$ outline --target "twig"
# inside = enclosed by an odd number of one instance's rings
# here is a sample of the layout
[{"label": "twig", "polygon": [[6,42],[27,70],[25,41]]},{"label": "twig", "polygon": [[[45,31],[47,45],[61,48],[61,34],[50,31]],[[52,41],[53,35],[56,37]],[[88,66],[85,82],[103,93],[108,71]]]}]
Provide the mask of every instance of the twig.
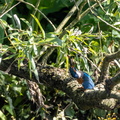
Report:
[{"label": "twig", "polygon": [[101,18],[102,17],[98,16],[94,13],[92,14],[94,15],[100,20],[106,24],[114,29],[119,32],[120,32],[120,29],[112,25],[106,21]]},{"label": "twig", "polygon": [[[65,75],[65,71],[64,69],[49,67],[51,66],[42,66],[38,65],[37,68],[39,72],[39,76],[41,80],[41,82],[45,83],[47,85],[49,84],[50,87],[53,87],[54,85],[54,88],[64,91],[74,102],[77,106],[80,109],[84,110],[97,107],[100,108],[107,109],[107,108],[112,109],[113,109],[113,107],[118,107],[115,105],[119,105],[120,99],[120,94],[119,92],[118,97],[113,95],[115,94],[116,96],[116,90],[115,93],[111,92],[110,96],[107,96],[104,88],[100,90],[90,90],[84,91],[84,92],[79,89],[77,89],[78,87],[77,81],[72,80],[72,79],[69,75]],[[35,77],[30,78],[28,68],[28,66],[22,66],[20,70],[18,70],[17,65],[17,63],[14,63],[11,68],[9,74],[10,74],[33,81],[35,80]],[[10,65],[13,60],[14,59],[6,59],[5,61],[4,59],[0,65],[0,70],[5,71],[8,66]],[[113,99],[115,101],[111,101],[110,102],[111,98],[115,98],[115,100]],[[112,107],[112,108],[108,105],[108,103],[112,105]],[[120,75],[117,79],[116,77],[117,80],[120,79]],[[3,57],[3,60],[5,56],[6,58],[6,55],[5,54]],[[117,104],[112,104],[113,102]],[[8,57],[10,55],[8,54],[7,54]],[[104,99],[104,104],[103,102]],[[38,104],[39,100],[37,103]],[[119,81],[120,83],[120,80]]]},{"label": "twig", "polygon": [[17,3],[11,7],[11,8],[6,11],[1,15],[0,14],[0,18],[1,18],[7,13],[19,4],[21,3],[19,2]]},{"label": "twig", "polygon": [[77,17],[79,20],[79,16],[81,13],[83,8],[87,2],[88,1],[86,1],[82,3],[80,8],[79,9],[78,14],[77,12]]},{"label": "twig", "polygon": [[[78,8],[79,4],[80,6],[81,0],[80,0],[77,2],[76,3],[73,7],[69,12],[62,22],[60,24],[55,31],[57,33],[61,31],[61,30],[65,25],[70,18],[73,14]],[[48,53],[50,54],[46,53],[45,56],[47,56],[42,58],[45,58],[45,61],[47,60],[47,59],[52,53],[55,49],[56,48],[51,48],[50,52]],[[82,9],[84,5],[83,4],[79,10],[80,13]],[[58,37],[60,38],[63,36],[61,35]],[[44,59],[42,60],[43,61],[44,61]],[[64,31],[63,32],[64,34]],[[45,62],[45,63],[46,63],[46,62]]]},{"label": "twig", "polygon": [[76,3],[69,12],[60,24],[57,28],[55,32],[57,33],[61,31],[61,30],[65,25],[71,17],[73,14],[75,12],[82,1],[83,0],[78,0]]},{"label": "twig", "polygon": [[[37,0],[39,1],[36,3],[36,8],[37,8],[37,10],[40,5],[41,0]],[[37,11],[36,9],[35,11],[34,10],[33,15],[35,15]]]},{"label": "twig", "polygon": [[10,42],[15,49],[16,49],[15,45],[13,44],[10,38],[10,37],[7,32],[1,20],[0,19],[0,23],[2,27],[4,30],[6,37]]},{"label": "twig", "polygon": [[90,5],[90,1],[88,0],[87,0],[88,2],[89,7],[92,14],[96,17],[107,25],[111,27],[117,31],[120,32],[120,29],[118,28],[117,28],[106,21],[101,18],[100,16],[96,15],[94,11],[92,9],[94,8]]},{"label": "twig", "polygon": [[[0,12],[0,14],[4,13],[8,7],[8,4],[6,4],[2,9]],[[6,3],[6,2],[5,1],[5,3]]]},{"label": "twig", "polygon": [[108,70],[109,63],[115,59],[120,58],[120,51],[117,52],[113,54],[107,55],[103,60],[101,68],[100,76],[98,80],[98,82],[103,82],[105,80],[105,76]]},{"label": "twig", "polygon": [[56,28],[52,22],[47,18],[49,17],[45,17],[47,16],[37,8],[32,4],[31,3],[20,0],[17,0],[28,5],[32,7],[42,15],[51,25],[54,29],[55,31],[56,29]]},{"label": "twig", "polygon": [[47,50],[46,54],[42,57],[42,59],[40,63],[44,65],[47,64],[47,61],[49,57],[53,52],[53,51],[56,49],[52,47],[53,48],[49,48],[51,49]]},{"label": "twig", "polygon": [[[81,13],[80,10],[81,12],[80,8],[78,13],[80,14],[77,14],[77,16],[65,29],[60,35],[60,39],[61,38],[66,34],[66,30],[67,30],[71,29],[74,25],[78,23],[82,17],[83,17],[88,13],[90,12],[90,8],[89,8],[86,10],[81,14],[79,13]],[[92,7],[96,7],[97,5],[97,4],[96,2],[93,6],[92,4]],[[82,6],[82,8],[85,3],[86,5],[86,1]]]},{"label": "twig", "polygon": [[113,83],[111,85],[111,89],[116,85],[119,83],[120,83],[120,71],[117,75],[110,79],[110,81]]},{"label": "twig", "polygon": [[[79,13],[81,13],[81,9],[80,8],[76,18],[71,22],[59,36],[61,38],[65,35],[67,30],[71,29],[74,25],[78,23],[82,17],[83,17],[88,13],[90,12],[90,8],[89,8],[86,10],[81,14]],[[92,4],[92,7],[96,7],[97,5],[97,4],[96,2],[93,6]],[[85,1],[82,6],[81,4],[82,8],[84,5],[85,4],[87,3]],[[105,2],[103,0],[101,1]],[[107,0],[105,0],[105,1],[106,1]]]},{"label": "twig", "polygon": [[72,48],[70,48],[70,50],[75,51],[83,57],[87,59],[100,73],[100,70],[90,59],[78,51],[77,51]]},{"label": "twig", "polygon": [[102,6],[99,0],[93,0],[97,2],[104,13],[106,13],[106,12]]},{"label": "twig", "polygon": [[[37,10],[40,4],[41,0],[38,0],[38,1],[35,6],[37,8]],[[38,10],[33,11],[32,15],[33,13],[34,17],[37,11]],[[32,21],[32,17],[31,16],[30,21]]]},{"label": "twig", "polygon": [[[76,22],[79,22],[81,18],[85,16],[89,11],[90,13],[90,9],[92,8],[89,8],[86,10],[81,14],[77,15],[77,17],[65,28],[66,30],[70,29],[76,24],[78,23]],[[95,3],[95,4],[90,7],[96,7],[97,5],[97,3]]]}]

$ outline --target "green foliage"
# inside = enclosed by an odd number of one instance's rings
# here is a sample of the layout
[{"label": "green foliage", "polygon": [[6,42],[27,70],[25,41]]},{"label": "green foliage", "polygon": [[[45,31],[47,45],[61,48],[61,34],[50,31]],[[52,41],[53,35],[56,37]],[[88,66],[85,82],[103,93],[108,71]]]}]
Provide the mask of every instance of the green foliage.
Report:
[{"label": "green foliage", "polygon": [[[60,10],[61,8],[68,7],[73,4],[68,0],[64,1],[65,0],[45,0],[47,1],[41,0],[41,2],[39,8],[40,9],[42,9],[45,14],[52,13]],[[37,0],[32,1],[34,0],[27,0],[27,2],[29,2],[33,4],[34,6],[36,4]],[[30,9],[31,9],[29,6],[27,7]]]},{"label": "green foliage", "polygon": [[2,111],[0,111],[0,116],[1,120],[6,120],[7,119],[5,115],[4,115]]},{"label": "green foliage", "polygon": [[31,15],[35,20],[37,23],[42,33],[42,36],[44,40],[45,38],[45,33],[38,19],[33,15]]},{"label": "green foliage", "polygon": [[35,58],[40,57],[39,51],[40,52],[42,48],[41,46],[45,45],[52,46],[60,46],[62,45],[61,41],[57,36],[50,34],[46,35],[49,37],[45,38],[45,33],[42,28],[39,22],[38,23],[38,19],[34,17],[40,27],[40,28],[42,32],[41,34],[37,34],[39,33],[34,31],[33,30],[29,22],[23,18],[20,19],[29,26],[28,30],[23,30],[15,29],[8,25],[5,21],[1,19],[1,23],[3,24],[4,28],[8,28],[6,27],[10,28],[8,29],[10,33],[7,37],[10,42],[11,45],[8,50],[14,53],[14,55],[12,55],[5,59],[10,59],[12,57],[16,56],[16,60],[18,61],[18,68],[23,65],[24,60],[27,60],[29,64],[30,76],[32,75],[31,72],[34,72],[35,75],[38,81],[39,81],[38,73],[36,67],[35,62]]},{"label": "green foliage", "polygon": [[[43,16],[39,14],[31,13],[31,11],[35,12],[32,7],[26,4],[26,8],[30,13],[27,18],[22,18],[24,17],[23,13],[19,12],[19,7],[14,9],[10,12],[0,19],[0,48],[3,51],[0,55],[0,62],[2,59],[2,55],[9,51],[13,54],[4,59],[11,59],[13,56],[18,63],[18,70],[22,66],[28,64],[28,68],[31,78],[33,73],[34,73],[39,83],[39,79],[38,72],[36,67],[36,63],[43,59],[46,54],[49,50],[54,48],[55,52],[50,56],[47,62],[52,66],[64,68],[69,69],[69,63],[68,56],[74,56],[78,69],[88,72],[92,75],[97,68],[98,72],[105,54],[116,52],[120,46],[120,42],[119,40],[120,36],[119,32],[107,25],[91,14],[88,14],[81,19],[73,29],[67,30],[67,32],[62,38],[58,38],[61,33],[57,33],[49,31],[45,31],[47,26],[51,26],[50,23],[46,23],[46,21]],[[33,119],[39,118],[43,119],[47,116],[55,120],[60,119],[68,119],[73,120],[78,118],[79,120],[78,114],[82,114],[82,117],[85,116],[85,111],[81,111],[74,105],[66,94],[61,91],[55,89],[51,89],[43,85],[40,86],[42,92],[46,99],[45,104],[54,106],[48,110],[41,108],[38,110],[33,110],[30,103],[30,93],[28,92],[27,85],[26,81],[21,79],[14,76],[10,76],[4,73],[0,72],[0,96],[2,100],[2,104],[0,112],[0,119],[5,120],[8,118],[14,119],[18,117],[21,119]],[[59,25],[61,21],[56,17],[63,18],[63,14],[65,14],[69,7],[70,7],[75,3],[68,0],[42,0],[38,6],[36,4],[37,0],[25,0],[28,2],[32,3],[35,7],[39,8],[43,13],[47,15],[51,15],[51,20],[55,21],[56,25]],[[97,15],[104,19],[106,22],[110,22],[110,24],[116,26],[114,27],[120,28],[120,6],[120,1],[109,0],[102,5],[101,2],[98,7],[94,9]],[[91,110],[91,116],[87,116],[87,119],[93,118],[97,119],[98,117],[102,118],[106,118],[106,111],[100,111],[97,109]],[[120,67],[120,63],[116,60],[111,63],[109,69],[111,77],[118,71]],[[0,8],[1,12],[0,15],[4,13],[4,11],[9,9],[9,6],[7,9],[5,5],[11,2],[7,0],[6,2],[2,1],[2,4],[0,4]],[[15,20],[12,13],[17,13],[17,19]],[[84,6],[84,10],[88,9],[88,5]],[[61,11],[62,7],[66,10]],[[53,17],[50,13],[55,14]],[[14,2],[12,0],[11,4]],[[57,14],[53,12],[58,12]],[[37,26],[37,29],[34,27]],[[62,16],[60,13],[62,12]]]},{"label": "green foliage", "polygon": [[[24,96],[27,89],[26,84],[27,83],[23,80],[19,81],[20,80],[15,77],[16,76],[11,76],[11,77],[8,75],[1,72],[0,73],[0,98],[2,99],[1,104],[1,113],[0,111],[1,115],[0,118],[6,120],[6,117],[13,116],[13,118],[16,117],[15,108],[24,100],[20,98],[24,97],[23,96],[23,94]],[[5,115],[4,113],[6,112],[7,114]]]}]

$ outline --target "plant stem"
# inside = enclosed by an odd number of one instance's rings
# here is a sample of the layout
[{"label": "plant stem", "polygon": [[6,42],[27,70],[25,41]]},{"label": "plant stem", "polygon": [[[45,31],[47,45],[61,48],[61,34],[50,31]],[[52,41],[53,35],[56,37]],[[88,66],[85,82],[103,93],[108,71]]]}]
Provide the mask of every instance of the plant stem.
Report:
[{"label": "plant stem", "polygon": [[11,8],[6,11],[1,15],[0,14],[0,18],[1,18],[7,13],[19,4],[21,3],[19,2],[17,3],[11,7]]},{"label": "plant stem", "polygon": [[82,13],[83,14],[78,14],[76,18],[65,28],[67,30],[71,28],[76,24],[77,24],[78,20],[79,22],[81,18],[85,16],[88,12],[90,12],[91,7],[96,7],[97,5],[97,3],[96,3],[93,5]]},{"label": "plant stem", "polygon": [[61,30],[65,25],[74,13],[75,12],[82,1],[83,0],[78,0],[76,3],[69,12],[60,24],[57,28],[55,32],[57,33],[61,31]]},{"label": "plant stem", "polygon": [[[93,7],[91,6],[89,0],[87,0],[88,2],[89,7],[92,14],[96,17],[107,25],[111,27],[117,31],[120,32],[120,29],[118,28],[117,28],[106,21],[104,20],[93,11]],[[105,1],[106,1],[107,0],[105,0]]]},{"label": "plant stem", "polygon": [[43,15],[43,16],[51,25],[54,29],[55,31],[56,29],[56,27],[54,25],[44,13],[42,12],[32,4],[31,3],[20,0],[17,0],[28,5],[32,7],[42,15]]}]

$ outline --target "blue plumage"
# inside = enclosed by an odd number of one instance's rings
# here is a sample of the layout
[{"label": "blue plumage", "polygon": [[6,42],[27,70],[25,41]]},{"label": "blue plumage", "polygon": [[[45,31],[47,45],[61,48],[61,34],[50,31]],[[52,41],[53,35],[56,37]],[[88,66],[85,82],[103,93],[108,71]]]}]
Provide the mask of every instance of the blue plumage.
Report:
[{"label": "blue plumage", "polygon": [[83,81],[82,86],[83,84],[84,89],[93,89],[94,87],[94,83],[92,79],[87,73],[83,72]]},{"label": "blue plumage", "polygon": [[79,82],[79,80],[83,79],[82,80],[84,81],[82,81],[82,85],[84,88],[85,89],[93,89],[94,87],[94,83],[92,79],[87,73],[79,71],[74,67],[70,67],[70,69],[69,69],[72,76],[72,77],[77,78],[77,81],[80,83],[81,83],[81,81]]},{"label": "blue plumage", "polygon": [[73,77],[75,78],[79,78],[78,74],[76,72],[77,69],[74,67],[75,68],[71,67],[70,66],[69,70],[72,76]]}]

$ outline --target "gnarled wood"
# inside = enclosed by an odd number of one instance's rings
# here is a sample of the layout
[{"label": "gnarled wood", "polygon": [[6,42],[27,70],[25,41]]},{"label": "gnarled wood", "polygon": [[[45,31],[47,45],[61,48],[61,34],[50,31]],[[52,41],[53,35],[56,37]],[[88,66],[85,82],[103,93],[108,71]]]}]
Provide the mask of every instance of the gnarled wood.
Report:
[{"label": "gnarled wood", "polygon": [[[109,92],[105,88],[109,87],[110,89],[110,84],[104,88],[104,86],[101,88],[102,83],[96,86],[97,89],[95,90],[88,90],[84,91],[80,89],[79,90],[79,85],[77,81],[71,77],[69,73],[64,69],[57,68],[48,66],[37,65],[37,70],[38,68],[40,82],[41,82],[54,88],[56,88],[65,92],[76,104],[80,109],[86,110],[92,108],[96,108],[96,107],[104,109],[112,109],[119,105],[118,103],[120,103],[120,93],[116,91],[110,91],[109,95],[107,92]],[[26,64],[19,69],[21,70],[18,70],[17,63],[12,61],[14,61],[14,59],[10,59],[8,60],[3,60],[0,65],[0,70],[5,71],[7,70],[9,66],[10,66],[8,74],[12,74],[22,78],[25,78],[26,80],[37,81],[35,78],[34,73],[32,77],[33,78],[30,78],[27,64]],[[112,89],[116,84],[120,83],[120,73],[111,79]],[[6,56],[2,56],[5,57],[7,57]],[[13,64],[10,63],[14,62],[13,63]],[[9,54],[6,55],[8,56]]]}]

